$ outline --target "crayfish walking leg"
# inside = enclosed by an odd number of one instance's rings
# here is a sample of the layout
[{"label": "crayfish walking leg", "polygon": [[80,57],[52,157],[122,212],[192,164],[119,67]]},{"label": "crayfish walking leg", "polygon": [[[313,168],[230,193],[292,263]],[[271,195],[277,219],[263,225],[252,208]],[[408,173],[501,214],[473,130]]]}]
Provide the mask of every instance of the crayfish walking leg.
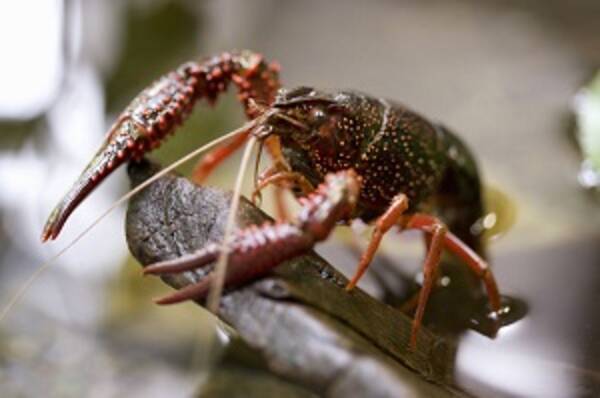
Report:
[{"label": "crayfish walking leg", "polygon": [[427,256],[424,264],[423,283],[419,296],[413,326],[413,332],[411,336],[411,347],[416,347],[416,332],[421,324],[425,308],[435,277],[436,271],[440,261],[441,251],[444,247],[459,257],[483,282],[486,288],[491,309],[498,314],[501,304],[499,290],[494,275],[486,262],[463,242],[448,230],[441,220],[427,214],[418,213],[411,216],[401,224],[404,229],[418,229],[428,234]]},{"label": "crayfish walking leg", "polygon": [[372,260],[378,248],[385,233],[389,231],[390,228],[396,224],[399,219],[408,207],[408,198],[403,194],[398,194],[392,201],[392,203],[386,212],[377,220],[372,237],[366,250],[361,257],[360,261],[354,276],[348,284],[345,290],[350,290],[354,288],[362,276],[366,271]]}]

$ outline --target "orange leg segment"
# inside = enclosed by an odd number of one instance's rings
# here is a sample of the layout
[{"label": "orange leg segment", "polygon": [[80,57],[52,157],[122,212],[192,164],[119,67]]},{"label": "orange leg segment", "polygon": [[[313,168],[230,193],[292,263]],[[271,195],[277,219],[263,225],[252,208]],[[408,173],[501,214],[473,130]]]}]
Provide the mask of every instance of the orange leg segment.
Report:
[{"label": "orange leg segment", "polygon": [[299,186],[306,195],[315,190],[311,183],[307,180],[305,176],[299,173],[287,171],[278,171],[261,177],[252,195],[251,200],[254,202],[260,194],[260,191],[269,185],[274,184],[276,185],[282,183],[293,183]]},{"label": "orange leg segment", "polygon": [[403,225],[405,229],[417,229],[425,232],[431,234],[431,241],[424,267],[424,278],[413,326],[411,337],[411,347],[416,348],[416,334],[420,326],[425,308],[434,278],[436,269],[439,263],[442,246],[454,253],[468,265],[483,282],[485,285],[491,307],[494,312],[500,310],[500,296],[497,284],[488,264],[476,253],[451,232],[447,231],[443,223],[435,217],[425,214],[419,214],[412,215]]},{"label": "orange leg segment", "polygon": [[[275,164],[286,164],[285,160],[282,153],[279,138],[276,136],[271,136],[265,140],[265,145],[269,153]],[[276,185],[274,192],[274,197],[276,208],[277,220],[289,220],[289,212],[287,207],[285,204],[284,194],[284,190],[280,187]]]},{"label": "orange leg segment", "polygon": [[416,343],[417,333],[421,325],[425,309],[435,278],[436,271],[440,262],[441,253],[443,246],[443,241],[447,232],[447,228],[441,224],[436,224],[431,226],[430,232],[431,238],[428,251],[423,268],[423,283],[420,292],[411,332],[410,343],[411,348],[416,348]]},{"label": "orange leg segment", "polygon": [[196,165],[192,175],[192,179],[196,184],[202,184],[215,168],[230,156],[245,143],[250,133],[245,134],[241,134],[235,137],[230,141],[206,154]]},{"label": "orange leg segment", "polygon": [[353,277],[346,287],[348,291],[354,288],[369,266],[378,248],[385,233],[398,222],[403,213],[408,207],[408,199],[403,193],[395,197],[386,212],[377,219],[374,231],[368,246],[361,258],[354,276]]},{"label": "orange leg segment", "polygon": [[[233,139],[229,142],[207,153],[196,165],[192,174],[192,180],[197,184],[202,184],[206,179],[214,170],[218,166],[244,144],[247,140],[249,134],[241,134]],[[280,220],[288,220],[288,213],[283,194],[285,193],[281,187],[276,187],[274,192],[277,218]],[[276,163],[280,162],[282,156],[278,141],[271,139],[277,137],[271,137],[266,140],[265,144],[269,153]]]},{"label": "orange leg segment", "polygon": [[275,189],[273,194],[275,203],[276,210],[276,219],[280,221],[285,221],[290,219],[288,208],[285,202],[284,191],[281,187],[275,185]]}]

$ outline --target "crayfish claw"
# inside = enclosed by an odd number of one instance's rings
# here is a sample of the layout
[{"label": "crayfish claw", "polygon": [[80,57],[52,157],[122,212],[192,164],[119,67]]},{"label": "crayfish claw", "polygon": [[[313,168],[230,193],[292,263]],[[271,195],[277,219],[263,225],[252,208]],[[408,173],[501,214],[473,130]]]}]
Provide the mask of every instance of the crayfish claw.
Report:
[{"label": "crayfish claw", "polygon": [[154,300],[155,304],[164,305],[175,304],[192,299],[199,300],[205,299],[209,291],[212,281],[211,275],[209,275],[197,283],[186,286],[170,294]]},{"label": "crayfish claw", "polygon": [[[351,213],[358,194],[359,185],[355,172],[348,170],[327,176],[325,183],[321,184],[314,194],[305,200],[304,206],[296,222],[288,222],[266,223],[260,226],[252,225],[238,231],[229,246],[228,266],[225,277],[225,286],[234,287],[248,282],[266,274],[275,267],[287,260],[306,253],[313,248],[316,243],[326,238],[337,223]],[[148,266],[144,270],[144,274],[162,275],[194,270],[204,267],[216,260],[221,252],[221,244],[211,243],[203,249],[180,258],[156,263]],[[159,304],[170,304],[177,303],[190,299],[205,299],[215,274],[210,273],[197,283],[189,285],[167,296],[155,301]]]},{"label": "crayfish claw", "polygon": [[200,250],[195,253],[171,260],[167,260],[155,263],[148,266],[143,269],[143,275],[159,275],[179,273],[200,268],[214,261],[218,256],[220,247],[214,243]]},{"label": "crayfish claw", "polygon": [[49,240],[53,240],[57,235],[60,229],[59,224],[60,224],[58,215],[65,212],[62,210],[62,206],[57,206],[52,212],[47,221],[43,229],[41,236],[41,242],[43,243]]},{"label": "crayfish claw", "polygon": [[[215,100],[220,93],[226,90],[228,83],[232,82],[237,85],[240,98],[249,117],[254,118],[264,112],[266,108],[263,104],[273,103],[278,86],[278,66],[266,63],[261,55],[248,51],[241,52],[225,53],[201,62],[188,62],[177,69],[164,75],[134,98],[109,131],[103,145],[70,190],[50,215],[41,235],[42,242],[56,238],[68,217],[82,200],[115,169],[129,159],[139,159],[147,152],[157,148],[189,116],[195,103],[201,98]],[[245,137],[241,137],[209,165],[208,171],[245,141]]]},{"label": "crayfish claw", "polygon": [[91,162],[85,168],[73,185],[54,209],[47,220],[41,236],[42,242],[55,239],[59,234],[63,226],[70,215],[75,209],[105,178],[126,161],[133,157],[140,157],[146,150],[146,139],[139,134],[140,127],[126,115],[122,115],[117,123],[112,127],[103,143],[97,151]]}]

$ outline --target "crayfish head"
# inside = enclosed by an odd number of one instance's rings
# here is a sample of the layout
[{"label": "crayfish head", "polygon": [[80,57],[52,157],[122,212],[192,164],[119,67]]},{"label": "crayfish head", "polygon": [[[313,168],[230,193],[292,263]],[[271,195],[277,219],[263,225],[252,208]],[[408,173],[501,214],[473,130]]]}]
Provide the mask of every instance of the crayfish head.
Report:
[{"label": "crayfish head", "polygon": [[106,177],[127,160],[139,158],[153,146],[153,142],[145,130],[128,115],[124,115],[118,120],[108,133],[105,140],[92,159],[70,189],[54,209],[47,220],[41,236],[42,242],[55,239],[58,235],[67,219],[75,209]]},{"label": "crayfish head", "polygon": [[324,155],[333,155],[339,138],[336,132],[343,109],[336,96],[308,87],[301,87],[291,90],[280,89],[272,107],[276,111],[268,122],[272,126],[272,130],[284,139],[290,140],[298,144],[306,150],[324,151]]}]

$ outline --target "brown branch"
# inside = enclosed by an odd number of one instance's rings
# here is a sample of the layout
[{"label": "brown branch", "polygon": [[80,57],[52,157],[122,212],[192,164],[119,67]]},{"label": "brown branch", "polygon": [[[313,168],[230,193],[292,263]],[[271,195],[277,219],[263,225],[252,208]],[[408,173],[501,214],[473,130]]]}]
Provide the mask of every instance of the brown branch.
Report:
[{"label": "brown branch", "polygon": [[[241,339],[265,358],[268,371],[318,393],[333,396],[403,396],[417,394],[447,396],[464,395],[452,383],[455,346],[438,338],[423,328],[418,337],[418,348],[414,352],[407,349],[412,320],[399,311],[370,297],[358,288],[348,294],[344,289],[347,279],[313,252],[280,265],[270,276],[224,295],[219,316],[239,333]],[[127,215],[127,239],[132,253],[143,265],[180,256],[203,246],[207,241],[220,241],[231,196],[218,189],[196,186],[184,178],[170,175],[159,180],[131,200]],[[269,217],[243,199],[238,214],[238,227],[263,222]],[[128,169],[134,186],[156,171],[156,167],[145,162]],[[176,288],[198,281],[203,277],[202,273],[187,272],[179,276],[165,278],[165,282]]]}]

